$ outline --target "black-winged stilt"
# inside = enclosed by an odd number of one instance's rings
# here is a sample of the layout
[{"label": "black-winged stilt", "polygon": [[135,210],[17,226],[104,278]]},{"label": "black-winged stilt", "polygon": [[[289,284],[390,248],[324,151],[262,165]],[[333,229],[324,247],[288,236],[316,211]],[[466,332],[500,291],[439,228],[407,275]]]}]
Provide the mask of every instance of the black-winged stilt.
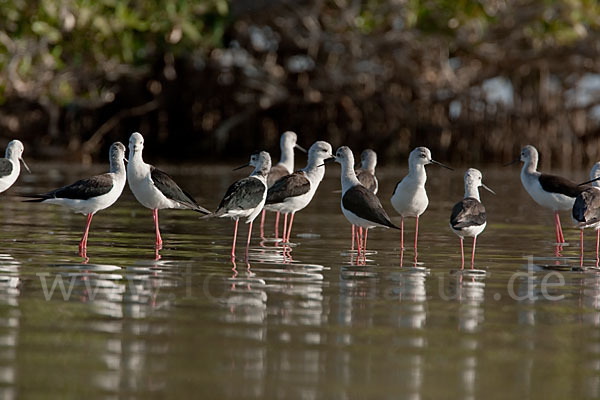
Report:
[{"label": "black-winged stilt", "polygon": [[235,261],[235,248],[237,236],[238,224],[240,218],[247,218],[246,223],[249,223],[248,234],[245,257],[248,261],[248,253],[251,236],[253,221],[261,211],[265,203],[267,191],[267,177],[271,168],[271,159],[269,153],[265,151],[252,153],[249,163],[235,169],[238,169],[250,166],[256,167],[248,177],[239,180],[232,184],[227,190],[216,211],[207,217],[229,217],[235,220],[235,225],[231,255],[231,259]]},{"label": "black-winged stilt", "polygon": [[477,236],[482,233],[487,224],[485,208],[480,200],[479,187],[482,187],[494,194],[496,193],[482,182],[482,175],[480,171],[471,167],[465,173],[464,178],[465,194],[463,200],[454,205],[450,218],[450,226],[454,233],[459,236],[461,247],[461,269],[464,268],[464,237],[473,237],[473,243],[471,263],[471,269],[474,269],[474,259]]},{"label": "black-winged stilt", "polygon": [[20,163],[21,161],[28,172],[31,172],[29,168],[22,157],[24,147],[21,141],[15,139],[8,143],[5,154],[5,158],[0,158],[0,192],[4,192],[14,184],[20,173]]},{"label": "black-winged stilt", "polygon": [[114,142],[110,148],[110,169],[107,173],[80,180],[74,183],[46,193],[37,195],[26,195],[35,199],[25,201],[32,202],[41,202],[51,204],[58,204],[66,207],[77,213],[87,214],[87,221],[82,239],[79,244],[79,255],[86,258],[87,242],[89,230],[93,216],[97,212],[107,208],[114,204],[120,196],[125,185],[126,175],[124,162],[125,158],[125,146],[119,142]]},{"label": "black-winged stilt", "polygon": [[[265,208],[284,214],[284,222],[283,243],[289,242],[295,213],[306,207],[312,199],[325,173],[325,169],[320,167],[324,162],[325,159],[332,157],[332,149],[329,143],[322,141],[317,141],[310,148],[308,152],[308,162],[305,168],[285,176],[281,178],[272,185],[268,190]],[[291,214],[288,228],[287,224],[287,214]]]},{"label": "black-winged stilt", "polygon": [[[381,203],[374,193],[361,184],[356,176],[354,168],[354,157],[351,150],[346,146],[342,146],[336,152],[336,156],[327,160],[328,163],[334,161],[340,163],[342,167],[341,174],[342,193],[341,202],[341,208],[344,215],[350,223],[359,227],[357,241],[359,258],[362,249],[363,259],[365,259],[368,228],[381,227],[400,229],[392,223]],[[364,238],[362,233],[364,228]],[[363,237],[362,242],[360,237]]]},{"label": "black-winged stilt", "polygon": [[144,145],[144,138],[140,133],[136,132],[130,136],[129,145],[129,156],[127,168],[127,180],[130,188],[137,200],[144,206],[152,210],[156,236],[156,249],[162,249],[162,240],[159,228],[158,209],[189,209],[204,214],[211,214],[208,210],[199,205],[188,193],[181,189],[169,175],[151,165],[144,163],[142,156],[142,152]]},{"label": "black-winged stilt", "polygon": [[439,165],[447,169],[452,170],[452,168],[434,160],[429,149],[425,147],[417,147],[410,153],[408,161],[409,167],[408,173],[396,186],[393,194],[391,198],[391,204],[401,217],[401,250],[404,250],[404,240],[403,236],[404,220],[405,217],[416,217],[414,242],[415,260],[417,256],[417,247],[419,223],[419,216],[424,213],[427,208],[429,203],[425,187],[427,178],[425,166],[431,164]]}]

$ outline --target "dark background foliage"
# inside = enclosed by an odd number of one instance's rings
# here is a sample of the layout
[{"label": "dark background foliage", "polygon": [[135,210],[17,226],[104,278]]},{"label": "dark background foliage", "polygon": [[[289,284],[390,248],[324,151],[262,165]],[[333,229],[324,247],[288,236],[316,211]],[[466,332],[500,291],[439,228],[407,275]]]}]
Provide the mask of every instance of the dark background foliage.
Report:
[{"label": "dark background foliage", "polygon": [[356,151],[372,146],[384,161],[404,160],[412,146],[427,145],[436,157],[456,164],[495,162],[511,160],[523,144],[535,144],[542,154],[543,166],[586,167],[600,158],[600,6],[594,1],[456,0],[378,0],[356,1],[211,0],[189,1],[41,0],[37,2],[0,0],[0,127],[4,141],[17,137],[26,141],[28,156],[102,161],[111,141],[125,141],[133,130],[145,134],[148,153],[170,160],[223,159],[242,158],[258,147],[275,151],[281,132],[294,129],[305,147],[320,138],[337,145],[348,144]]}]

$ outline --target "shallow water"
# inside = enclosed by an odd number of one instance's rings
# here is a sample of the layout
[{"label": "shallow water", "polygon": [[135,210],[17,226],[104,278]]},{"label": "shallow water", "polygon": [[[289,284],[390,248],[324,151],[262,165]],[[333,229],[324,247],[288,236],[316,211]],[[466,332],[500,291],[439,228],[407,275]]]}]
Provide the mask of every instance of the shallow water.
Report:
[{"label": "shallow water", "polygon": [[[429,209],[420,219],[418,264],[414,264],[413,240],[414,220],[406,220],[404,264],[400,266],[399,232],[377,229],[370,232],[366,265],[358,265],[350,247],[350,226],[339,210],[339,166],[331,166],[312,204],[295,217],[290,258],[272,238],[274,216],[269,213],[265,229],[267,240],[261,241],[255,224],[249,264],[242,262],[247,225],[240,224],[237,266],[229,260],[233,223],[228,220],[200,220],[194,212],[174,210],[159,213],[164,243],[160,261],[154,261],[152,213],[135,202],[127,187],[119,202],[94,217],[88,245],[88,265],[76,253],[85,218],[57,206],[21,202],[15,194],[44,191],[103,170],[102,165],[92,170],[32,163],[36,174],[23,176],[0,200],[0,398],[222,398],[318,399],[391,398],[425,399],[436,398],[600,398],[600,274],[591,270],[579,271],[579,231],[573,229],[568,213],[563,213],[564,234],[570,243],[556,259],[551,211],[539,209],[521,187],[517,168],[483,169],[484,181],[499,194],[481,193],[488,212],[488,227],[478,240],[474,274],[460,269],[459,239],[447,227],[451,206],[463,196],[462,171],[451,172],[429,166]],[[244,175],[226,167],[165,168],[207,208],[214,209],[230,182]],[[380,171],[380,199],[396,221],[389,199],[395,183],[405,172],[405,167]],[[595,266],[595,233],[586,231],[586,266]],[[584,181],[586,172],[568,175]],[[467,259],[472,244],[466,240]]]}]

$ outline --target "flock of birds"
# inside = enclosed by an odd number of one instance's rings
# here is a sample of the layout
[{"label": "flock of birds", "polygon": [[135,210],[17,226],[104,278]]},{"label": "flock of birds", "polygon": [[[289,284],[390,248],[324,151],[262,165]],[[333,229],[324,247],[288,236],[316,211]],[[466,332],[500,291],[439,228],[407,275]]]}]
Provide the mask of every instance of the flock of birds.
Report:
[{"label": "flock of birds", "polygon": [[[79,244],[79,255],[87,259],[87,240],[93,215],[115,203],[120,196],[127,181],[134,196],[142,205],[152,210],[156,237],[155,247],[157,259],[163,242],[160,234],[158,213],[159,209],[189,209],[205,215],[201,218],[228,217],[235,221],[231,257],[234,261],[239,219],[244,217],[249,225],[246,246],[246,260],[251,239],[253,222],[262,211],[260,227],[263,235],[266,211],[276,212],[275,236],[279,241],[279,221],[282,213],[284,220],[281,244],[289,243],[295,214],[309,204],[324,176],[326,164],[333,162],[341,163],[341,210],[352,226],[352,250],[356,239],[358,259],[362,256],[365,263],[368,230],[377,226],[401,230],[401,250],[404,251],[404,218],[415,218],[414,252],[416,260],[419,218],[425,211],[429,204],[425,186],[427,177],[425,166],[431,164],[451,168],[432,159],[431,151],[425,147],[417,147],[410,153],[408,174],[397,184],[390,202],[402,219],[399,227],[392,222],[377,196],[378,184],[375,171],[378,156],[371,150],[365,150],[361,155],[361,167],[355,171],[353,152],[346,146],[339,147],[334,155],[330,144],[324,141],[317,141],[308,149],[308,161],[306,167],[294,172],[294,149],[306,152],[297,142],[297,135],[289,131],[283,134],[280,141],[281,161],[272,167],[269,152],[261,151],[252,154],[248,163],[238,168],[249,166],[254,168],[250,175],[233,183],[227,190],[216,211],[212,212],[201,206],[166,173],[143,161],[144,137],[136,132],[130,136],[128,160],[125,146],[117,141],[110,146],[110,169],[108,173],[94,176],[43,194],[27,195],[29,201],[63,205],[75,212],[88,216],[82,239]],[[583,229],[592,227],[597,231],[596,268],[599,261],[600,227],[600,162],[593,166],[588,183],[578,184],[561,177],[537,172],[538,152],[532,145],[523,147],[519,158],[507,165],[520,161],[524,164],[521,173],[522,184],[534,200],[543,207],[551,208],[555,214],[556,241],[559,246],[565,243],[558,211],[571,209],[573,219],[581,232],[581,261],[583,265]],[[450,228],[460,239],[462,268],[464,268],[464,237],[473,237],[471,269],[474,265],[476,240],[486,227],[486,212],[479,195],[480,187],[496,194],[483,183],[481,171],[470,167],[464,174],[465,195],[463,199],[453,206],[450,218]],[[17,179],[20,173],[20,162],[30,171],[22,156],[25,146],[18,140],[13,140],[7,146],[5,158],[0,159],[0,192],[7,190]]]}]

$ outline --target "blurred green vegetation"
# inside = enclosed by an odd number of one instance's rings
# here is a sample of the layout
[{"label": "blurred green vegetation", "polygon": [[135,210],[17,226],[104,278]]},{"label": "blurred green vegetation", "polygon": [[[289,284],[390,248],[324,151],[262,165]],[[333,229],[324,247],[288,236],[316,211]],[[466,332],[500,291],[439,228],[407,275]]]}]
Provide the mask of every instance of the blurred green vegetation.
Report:
[{"label": "blurred green vegetation", "polygon": [[[565,165],[583,165],[600,157],[599,94],[583,93],[582,83],[600,73],[600,4],[591,0],[370,0],[360,1],[338,0],[310,1],[261,0],[132,1],[104,0],[0,0],[0,127],[6,140],[16,136],[41,145],[30,150],[39,156],[56,157],[64,149],[82,153],[87,161],[103,152],[112,140],[125,140],[132,130],[140,131],[167,156],[177,151],[176,141],[188,141],[182,156],[192,158],[200,154],[241,156],[259,145],[274,151],[280,131],[297,130],[306,146],[317,137],[358,148],[372,146],[388,158],[404,156],[413,145],[425,145],[460,162],[505,159],[526,141],[537,145],[555,161]],[[490,82],[511,94],[499,102]]]},{"label": "blurred green vegetation", "polygon": [[5,103],[10,96],[19,95],[27,97],[43,96],[60,105],[65,105],[82,98],[95,103],[104,101],[106,84],[122,74],[131,74],[147,71],[150,66],[166,54],[178,55],[196,51],[205,51],[222,45],[222,37],[226,26],[229,7],[226,0],[206,0],[195,2],[160,0],[156,1],[90,0],[42,0],[33,2],[25,0],[0,0],[1,37],[0,44],[0,66],[3,78],[0,82],[0,103]]}]

